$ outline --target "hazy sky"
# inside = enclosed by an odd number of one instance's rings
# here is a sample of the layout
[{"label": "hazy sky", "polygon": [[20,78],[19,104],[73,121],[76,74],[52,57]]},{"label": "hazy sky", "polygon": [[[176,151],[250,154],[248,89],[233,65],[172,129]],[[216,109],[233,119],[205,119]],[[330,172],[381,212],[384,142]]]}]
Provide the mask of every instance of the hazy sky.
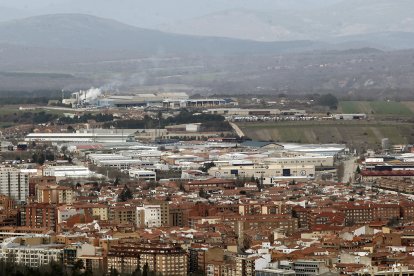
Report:
[{"label": "hazy sky", "polygon": [[[34,15],[57,13],[82,13],[115,19],[130,24],[143,27],[155,27],[159,25],[201,16],[225,10],[234,9],[252,9],[262,11],[286,9],[311,9],[331,5],[341,0],[12,0],[0,0],[0,16],[0,20],[7,20],[16,17],[24,17]],[[5,11],[4,7],[12,8]],[[1,11],[1,7],[3,7],[3,14]]]}]

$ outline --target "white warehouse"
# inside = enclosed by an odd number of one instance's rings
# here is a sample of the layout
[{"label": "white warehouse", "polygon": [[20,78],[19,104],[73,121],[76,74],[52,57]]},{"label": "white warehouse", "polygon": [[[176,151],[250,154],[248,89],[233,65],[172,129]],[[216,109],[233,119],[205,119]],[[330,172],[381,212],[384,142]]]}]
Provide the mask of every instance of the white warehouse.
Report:
[{"label": "white warehouse", "polygon": [[135,140],[135,135],[136,130],[126,129],[88,129],[90,130],[79,131],[75,133],[31,133],[26,136],[25,141],[28,142],[46,142],[65,143],[69,142],[74,143],[109,143],[126,142],[130,142]]},{"label": "white warehouse", "polygon": [[89,177],[96,176],[94,172],[90,171],[89,168],[82,166],[48,166],[43,169],[43,176],[53,176],[57,177],[74,178],[85,178]]}]

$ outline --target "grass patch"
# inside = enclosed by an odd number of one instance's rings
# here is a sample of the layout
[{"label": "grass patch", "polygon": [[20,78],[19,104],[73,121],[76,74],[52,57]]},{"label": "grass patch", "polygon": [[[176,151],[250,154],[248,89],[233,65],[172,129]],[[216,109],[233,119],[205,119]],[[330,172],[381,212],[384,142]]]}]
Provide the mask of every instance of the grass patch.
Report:
[{"label": "grass patch", "polygon": [[380,147],[382,138],[389,138],[391,143],[396,144],[414,143],[414,125],[409,123],[397,123],[373,121],[325,121],[318,122],[314,121],[308,122],[305,121],[301,122],[253,123],[240,123],[239,126],[247,136],[255,140],[268,140],[283,142],[316,143],[314,144],[325,143],[342,143],[358,149],[375,149]]},{"label": "grass patch", "polygon": [[376,102],[371,102],[370,104],[374,113],[374,114],[387,115],[412,115],[413,113],[407,106],[399,102],[386,102],[374,101]]},{"label": "grass patch", "polygon": [[395,102],[389,101],[391,102],[383,101],[342,101],[339,105],[339,110],[343,113],[364,113],[370,115],[393,115],[408,116],[414,114],[414,103],[410,102]]},{"label": "grass patch", "polygon": [[341,101],[339,106],[342,113],[351,113],[349,114],[361,113],[360,106],[359,107],[359,102],[355,101]]}]

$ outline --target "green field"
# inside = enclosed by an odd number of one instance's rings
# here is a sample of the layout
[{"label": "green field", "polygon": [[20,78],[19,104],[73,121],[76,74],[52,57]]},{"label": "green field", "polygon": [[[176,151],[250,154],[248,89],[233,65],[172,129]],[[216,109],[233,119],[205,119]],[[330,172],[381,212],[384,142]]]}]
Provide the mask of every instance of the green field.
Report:
[{"label": "green field", "polygon": [[256,140],[284,142],[311,143],[343,143],[358,149],[379,148],[381,143],[381,138],[389,138],[391,143],[396,144],[414,143],[414,124],[406,123],[362,121],[310,121],[306,122],[283,122],[261,123],[237,123],[247,137]]},{"label": "green field", "polygon": [[382,115],[392,115],[407,116],[414,115],[414,109],[410,102],[404,102],[370,101],[372,102],[366,101],[341,101],[339,107],[339,111],[345,113],[363,113],[376,116],[377,115],[381,116]]}]

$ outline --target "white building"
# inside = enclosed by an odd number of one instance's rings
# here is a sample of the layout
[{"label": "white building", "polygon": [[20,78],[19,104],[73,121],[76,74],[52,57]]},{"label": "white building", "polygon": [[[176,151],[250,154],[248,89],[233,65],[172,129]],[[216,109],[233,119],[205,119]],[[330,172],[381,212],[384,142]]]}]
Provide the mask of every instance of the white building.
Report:
[{"label": "white building", "polygon": [[365,114],[335,114],[334,117],[337,120],[363,120],[367,119],[367,115]]},{"label": "white building", "polygon": [[131,159],[125,159],[123,160],[102,160],[97,162],[97,165],[102,167],[106,167],[115,168],[121,170],[125,170],[129,169],[134,166],[135,167],[139,167],[142,163],[142,161],[141,160]]},{"label": "white building", "polygon": [[267,164],[258,164],[260,165],[238,166],[218,166],[210,168],[208,172],[210,175],[219,178],[231,178],[242,177],[249,178],[254,177],[258,179],[265,177],[274,177],[290,179],[301,178],[306,178],[310,179],[314,178],[315,174],[315,165],[291,165]]},{"label": "white building", "polygon": [[28,196],[29,186],[29,174],[21,172],[21,170],[15,168],[7,167],[2,167],[0,170],[0,194],[8,196],[12,198],[18,202],[22,202],[26,201],[26,197]]},{"label": "white building", "polygon": [[[52,244],[44,244],[26,245],[22,245],[21,242],[15,241],[15,239],[23,239],[21,238],[11,238],[4,241],[1,245],[0,259],[4,260],[12,256],[15,263],[24,265],[30,267],[37,267],[48,264],[53,261],[58,262],[61,260],[63,252],[64,245]],[[45,236],[46,240],[48,238]]]},{"label": "white building", "polygon": [[161,206],[159,205],[145,205],[141,207],[137,207],[136,212],[136,217],[137,227],[147,227],[149,228],[160,227],[162,226],[161,213]]},{"label": "white building", "polygon": [[186,100],[172,99],[165,99],[163,102],[163,107],[168,108],[176,108],[193,107],[204,108],[208,107],[223,106],[229,104],[236,104],[235,102],[229,103],[225,101],[227,100],[221,99],[190,99]]},{"label": "white building", "polygon": [[87,167],[81,166],[48,166],[43,169],[43,176],[53,176],[57,177],[74,178],[85,178],[95,176],[94,172],[90,171]]},{"label": "white building", "polygon": [[271,157],[263,159],[263,162],[267,164],[291,165],[313,165],[317,167],[330,167],[334,166],[334,157],[332,156],[326,156],[320,155],[310,156],[302,155],[304,156],[286,157]]},{"label": "white building", "polygon": [[140,180],[145,180],[147,181],[156,180],[156,172],[147,170],[131,169],[130,171],[129,169],[129,174],[130,178],[134,178]]},{"label": "white building", "polygon": [[77,209],[73,207],[65,205],[66,206],[61,206],[58,208],[57,209],[57,217],[58,223],[61,223],[71,217],[80,214],[84,214],[84,210],[82,209]]},{"label": "white building", "polygon": [[[109,167],[118,169],[123,170],[129,169],[132,167],[146,168],[150,167],[154,167],[155,161],[152,160],[152,158],[144,158],[144,160],[138,159],[138,156],[132,157],[132,156],[117,154],[91,154],[87,157],[92,163],[98,166],[105,167]],[[159,156],[154,158],[155,160],[159,161],[161,155],[157,155]]]},{"label": "white building", "polygon": [[94,143],[109,143],[126,142],[130,142],[135,140],[134,133],[135,135],[136,130],[126,129],[89,129],[87,130],[79,131],[75,133],[31,133],[26,136],[25,141],[28,142],[46,142],[65,143],[69,142],[76,143],[83,143],[87,142]]}]

